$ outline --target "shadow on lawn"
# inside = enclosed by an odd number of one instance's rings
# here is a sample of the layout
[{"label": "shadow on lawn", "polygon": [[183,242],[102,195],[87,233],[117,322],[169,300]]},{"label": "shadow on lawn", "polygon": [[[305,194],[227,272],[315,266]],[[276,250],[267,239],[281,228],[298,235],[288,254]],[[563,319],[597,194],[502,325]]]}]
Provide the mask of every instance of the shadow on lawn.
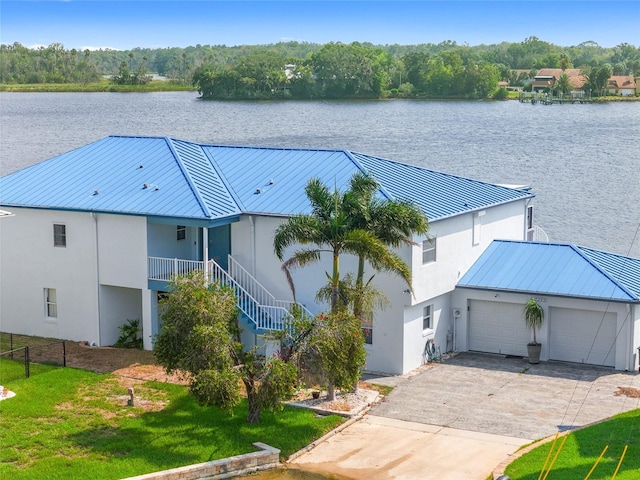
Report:
[{"label": "shadow on lawn", "polygon": [[[327,428],[327,420],[315,420],[312,412],[289,408],[284,412],[272,413],[264,410],[260,424],[246,424],[247,406],[245,401],[236,409],[233,416],[216,408],[199,406],[194,398],[186,393],[171,394],[170,404],[162,410],[155,412],[143,412],[135,407],[124,407],[121,414],[123,418],[119,426],[87,429],[67,437],[78,446],[110,457],[110,462],[123,462],[120,468],[126,468],[124,463],[130,462],[140,469],[143,464],[145,471],[131,471],[130,476],[218,459],[256,451],[253,443],[259,441],[280,449],[283,457],[289,455],[323,433]],[[157,387],[173,390],[176,386]],[[302,414],[307,420],[300,419]]]}]

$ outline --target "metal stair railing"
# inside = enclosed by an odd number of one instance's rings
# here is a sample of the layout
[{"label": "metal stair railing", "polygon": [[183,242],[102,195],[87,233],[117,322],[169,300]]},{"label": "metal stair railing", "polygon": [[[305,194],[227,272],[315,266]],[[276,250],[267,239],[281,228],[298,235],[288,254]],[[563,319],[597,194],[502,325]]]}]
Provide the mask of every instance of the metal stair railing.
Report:
[{"label": "metal stair railing", "polygon": [[233,257],[229,254],[228,259],[228,265],[229,275],[242,286],[243,289],[248,292],[252,297],[256,299],[261,306],[266,306],[280,308],[285,308],[288,312],[295,306],[299,307],[305,317],[312,318],[315,316],[304,306],[295,302],[276,299],[274,295],[270,292],[250,273]]},{"label": "metal stair railing", "polygon": [[280,330],[288,327],[291,316],[289,309],[282,306],[270,305],[264,305],[219,265],[215,261],[209,260],[207,269],[210,281],[217,282],[235,289],[238,300],[238,306],[243,313],[255,324],[258,329],[271,330]]}]

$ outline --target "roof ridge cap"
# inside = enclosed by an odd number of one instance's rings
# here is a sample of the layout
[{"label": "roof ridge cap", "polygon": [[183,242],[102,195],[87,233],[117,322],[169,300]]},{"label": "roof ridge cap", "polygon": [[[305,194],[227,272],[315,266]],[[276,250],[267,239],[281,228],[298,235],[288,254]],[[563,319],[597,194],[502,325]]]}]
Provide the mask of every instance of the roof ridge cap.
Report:
[{"label": "roof ridge cap", "polygon": [[173,142],[176,141],[182,141],[197,146],[201,150],[204,156],[204,151],[200,145],[195,143],[181,140],[176,140],[170,137],[159,137],[164,139],[173,155],[180,169],[188,183],[205,216],[210,217],[212,216],[198,189],[185,166],[179,154],[175,148]]},{"label": "roof ridge cap", "polygon": [[245,212],[246,211],[244,203],[241,200],[239,195],[235,191],[235,190],[224,174],[221,168],[216,163],[214,155],[210,153],[207,147],[211,147],[206,145],[200,145],[202,152],[214,171],[218,176],[229,194],[231,198],[235,203],[241,212]]},{"label": "roof ridge cap", "polygon": [[[629,290],[625,285],[621,284],[618,280],[614,278],[596,262],[587,256],[581,249],[586,247],[581,247],[574,244],[568,244],[573,250],[591,265],[599,271],[603,275],[617,287],[624,291],[628,296],[632,299],[640,300],[640,298],[634,293]],[[599,251],[594,249],[590,249],[594,251]]]},{"label": "roof ridge cap", "polygon": [[[355,158],[354,153],[360,155],[365,155],[360,153],[355,152],[351,152],[350,150],[343,149],[342,151],[361,172],[365,174],[370,176],[375,179],[378,185],[378,189],[383,195],[387,200],[392,201],[396,200],[394,196],[389,193],[375,176],[374,176]],[[372,158],[377,158],[376,156]]]}]

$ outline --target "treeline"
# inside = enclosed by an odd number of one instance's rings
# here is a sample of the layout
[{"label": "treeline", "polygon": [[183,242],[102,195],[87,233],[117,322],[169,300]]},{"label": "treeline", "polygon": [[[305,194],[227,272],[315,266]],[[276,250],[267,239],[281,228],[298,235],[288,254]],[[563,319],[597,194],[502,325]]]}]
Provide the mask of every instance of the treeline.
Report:
[{"label": "treeline", "polygon": [[596,42],[585,42],[576,46],[562,47],[531,37],[519,43],[469,46],[450,41],[435,44],[378,46],[368,43],[339,43],[319,44],[292,42],[255,46],[197,45],[193,47],[181,48],[83,51],[67,50],[59,43],[33,50],[18,44],[0,45],[0,83],[90,83],[108,75],[115,84],[143,84],[150,79],[150,71],[166,77],[168,81],[183,85],[194,84],[205,97],[218,98],[376,98],[385,96],[482,98],[494,94],[499,80],[507,81],[512,85],[524,86],[539,68],[581,68],[587,75],[604,67],[615,75],[640,74],[640,48],[624,43],[612,48],[600,47]]}]

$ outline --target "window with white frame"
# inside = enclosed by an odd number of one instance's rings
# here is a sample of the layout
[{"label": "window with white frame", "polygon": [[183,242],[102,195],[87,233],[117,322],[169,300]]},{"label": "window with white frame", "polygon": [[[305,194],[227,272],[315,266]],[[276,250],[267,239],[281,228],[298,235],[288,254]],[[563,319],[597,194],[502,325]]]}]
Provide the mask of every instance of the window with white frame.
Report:
[{"label": "window with white frame", "polygon": [[472,233],[473,237],[472,241],[472,245],[476,245],[480,244],[481,240],[482,224],[482,218],[485,214],[485,211],[481,211],[473,214],[473,231]]},{"label": "window with white frame", "polygon": [[185,240],[186,238],[186,226],[182,226],[178,225],[177,228],[177,240]]},{"label": "window with white frame", "polygon": [[45,313],[48,318],[57,318],[57,298],[56,289],[50,288],[44,288],[45,306]]},{"label": "window with white frame", "polygon": [[527,208],[526,220],[527,224],[527,229],[532,229],[533,227],[533,205],[528,205]]},{"label": "window with white frame", "polygon": [[436,260],[436,237],[431,237],[424,240],[422,244],[422,263],[425,264],[437,261]]},{"label": "window with white frame", "polygon": [[66,247],[66,225],[62,224],[53,224],[54,247]]},{"label": "window with white frame", "polygon": [[424,307],[423,308],[423,330],[429,330],[433,328],[433,305],[428,305]]},{"label": "window with white frame", "polygon": [[362,329],[365,340],[365,344],[367,344],[371,345],[373,342],[373,335],[372,337],[373,329],[373,317],[371,316],[366,316],[368,317],[363,320],[363,324]]}]

